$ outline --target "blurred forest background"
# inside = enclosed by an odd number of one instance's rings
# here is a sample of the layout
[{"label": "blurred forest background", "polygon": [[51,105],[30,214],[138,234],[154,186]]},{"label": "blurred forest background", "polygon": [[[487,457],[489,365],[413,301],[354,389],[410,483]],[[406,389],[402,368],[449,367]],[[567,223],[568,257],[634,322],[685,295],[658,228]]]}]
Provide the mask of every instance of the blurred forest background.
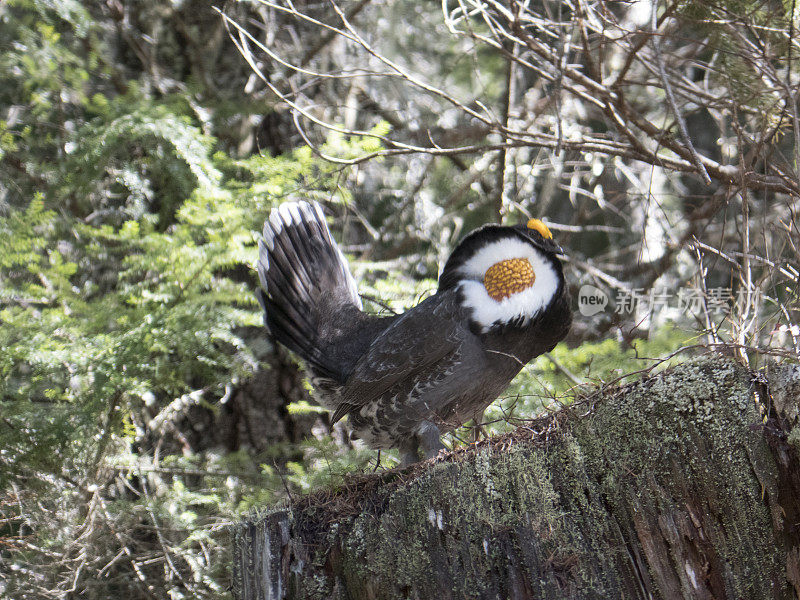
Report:
[{"label": "blurred forest background", "polygon": [[[568,256],[565,267],[577,316],[567,342],[527,367],[485,417],[487,433],[505,431],[569,402],[580,390],[721,346],[749,365],[798,358],[799,163],[800,11],[793,0],[683,0],[614,2],[604,0],[250,1],[216,5],[200,0],[7,0],[0,4],[0,596],[11,598],[229,598],[229,525],[246,512],[322,486],[338,486],[345,474],[393,467],[397,457],[358,447],[316,407],[295,361],[266,337],[254,296],[255,243],[270,208],[290,198],[314,198],[323,204],[360,284],[368,311],[404,310],[435,289],[438,268],[461,235],[485,222],[544,218]],[[580,288],[608,297],[606,309],[592,315],[577,312]],[[468,428],[448,438],[452,446],[472,439]]]}]

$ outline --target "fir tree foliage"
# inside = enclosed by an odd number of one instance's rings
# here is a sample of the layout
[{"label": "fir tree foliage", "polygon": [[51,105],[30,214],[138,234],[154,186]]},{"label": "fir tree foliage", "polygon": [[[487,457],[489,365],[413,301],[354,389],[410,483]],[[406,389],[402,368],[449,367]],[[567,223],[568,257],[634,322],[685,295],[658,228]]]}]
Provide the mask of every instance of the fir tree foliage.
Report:
[{"label": "fir tree foliage", "polygon": [[[121,80],[106,56],[108,31],[79,2],[12,2],[0,9],[0,37],[3,41],[0,96],[4,119],[0,126],[0,436],[0,487],[4,509],[0,535],[10,541],[0,556],[0,590],[20,598],[74,587],[95,598],[130,589],[141,595],[156,580],[163,594],[224,595],[226,569],[224,525],[251,500],[274,500],[281,476],[243,453],[152,457],[147,440],[182,403],[203,403],[213,409],[228,388],[252,374],[260,365],[241,333],[262,323],[253,294],[256,240],[270,208],[309,186],[334,203],[347,198],[338,188],[334,169],[303,148],[275,157],[258,154],[236,159],[222,149],[190,96],[152,94],[140,79]],[[160,564],[137,563],[154,543],[135,532],[140,527],[157,529]],[[187,484],[185,478],[142,474],[143,465],[163,471],[204,473]],[[128,474],[130,490],[119,489],[119,472]],[[332,140],[337,152],[347,151],[351,141]],[[112,559],[124,549],[129,555],[119,564]],[[71,553],[76,544],[87,548],[79,557]]]},{"label": "fir tree foliage", "polygon": [[[379,454],[349,441],[341,424],[332,429],[289,356],[270,347],[254,295],[256,242],[270,208],[295,197],[321,200],[338,215],[333,230],[348,255],[367,311],[401,312],[435,291],[437,268],[463,233],[497,217],[495,153],[408,155],[404,145],[381,145],[404,130],[411,147],[438,143],[439,136],[464,124],[447,99],[407,95],[393,75],[381,83],[362,74],[365,65],[381,73],[388,65],[343,63],[360,59],[317,28],[268,12],[257,2],[232,3],[225,9],[245,23],[275,24],[274,39],[293,59],[310,52],[298,91],[335,126],[327,132],[286,133],[286,115],[240,55],[218,15],[202,0],[82,3],[74,0],[10,0],[0,3],[0,596],[14,598],[228,598],[230,545],[226,528],[249,509],[271,505],[307,491],[342,486],[347,475],[396,465],[395,452]],[[614,178],[639,176],[618,156],[613,164],[601,153],[538,159],[520,148],[516,198],[547,198],[543,217],[568,225],[554,231],[573,253],[566,269],[570,285],[597,281],[580,274],[580,263],[632,265],[638,229],[621,216],[634,211],[645,225],[655,220]],[[503,433],[569,401],[585,383],[601,385],[657,364],[677,348],[695,343],[693,329],[653,324],[648,341],[621,317],[605,314],[595,322],[576,320],[574,339],[528,366],[485,416],[487,433]],[[466,38],[453,38],[434,4],[403,1],[368,21],[402,67],[431,77],[492,110],[508,92],[511,79],[505,57]],[[224,421],[237,393],[259,384],[266,371],[277,392],[256,389],[254,410],[240,413],[231,428],[247,429],[257,419],[284,430],[259,448],[243,443],[221,444],[213,428]],[[664,214],[684,223],[682,181],[677,176],[662,192]],[[463,145],[495,143],[498,134],[469,122]],[[554,102],[560,128],[582,111],[581,104]],[[526,103],[558,98],[548,85],[530,82]],[[319,155],[354,161],[384,150],[384,157],[346,167],[322,160]],[[664,121],[663,98],[641,97],[653,110],[652,122]],[[547,174],[563,157],[568,187]],[[280,85],[284,66],[265,61],[272,84]],[[445,441],[454,447],[472,435],[467,426]],[[188,412],[202,409],[204,430],[190,426]],[[753,78],[733,56],[727,72]],[[676,257],[679,286],[693,276]],[[572,195],[584,178],[597,193]],[[330,6],[303,5],[322,20]],[[415,29],[422,22],[432,26],[433,37]],[[762,111],[767,121],[775,120],[775,107]],[[316,78],[330,68],[343,76]],[[701,10],[689,1],[681,11]],[[785,291],[797,303],[797,287]]]}]

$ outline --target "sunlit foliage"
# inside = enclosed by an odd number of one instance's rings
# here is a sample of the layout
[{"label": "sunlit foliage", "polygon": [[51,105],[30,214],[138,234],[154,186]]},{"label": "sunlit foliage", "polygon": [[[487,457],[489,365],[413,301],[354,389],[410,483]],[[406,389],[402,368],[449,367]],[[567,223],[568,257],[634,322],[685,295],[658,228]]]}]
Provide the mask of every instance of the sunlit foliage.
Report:
[{"label": "sunlit foliage", "polygon": [[[491,218],[517,218],[513,211],[541,201],[549,221],[565,221],[556,233],[571,253],[566,272],[572,289],[586,282],[606,287],[628,276],[633,259],[642,261],[633,277],[676,286],[699,281],[686,250],[668,237],[698,219],[736,251],[737,221],[703,215],[694,196],[682,202],[683,179],[671,183],[605,154],[562,154],[566,169],[551,156],[520,148],[514,168],[516,199],[510,204],[495,173],[496,149],[470,154],[405,156],[402,144],[476,143],[478,150],[496,135],[466,122],[444,97],[393,96],[395,78],[387,84],[350,76],[347,52],[317,44],[319,32],[305,24],[291,34],[256,2],[232,4],[244,22],[276,25],[273,38],[287,54],[315,51],[291,97],[307,95],[335,128],[307,139],[287,128],[286,107],[271,96],[229,38],[223,20],[203,2],[12,0],[0,4],[0,597],[21,598],[228,598],[229,525],[245,511],[266,507],[311,490],[340,486],[348,474],[393,467],[398,457],[359,446],[315,404],[289,356],[270,347],[254,297],[256,240],[269,208],[296,196],[321,200],[334,213],[333,232],[343,243],[368,311],[401,312],[435,291],[437,269],[461,234]],[[502,433],[640,369],[667,365],[659,360],[698,342],[696,324],[684,315],[660,320],[607,314],[577,320],[570,340],[528,366],[484,417],[486,434]],[[389,49],[438,82],[475,97],[493,113],[507,86],[504,57],[465,38],[450,38],[435,5],[400,1],[372,24]],[[796,342],[798,334],[787,326],[798,289],[764,284],[775,320],[754,323],[758,336]],[[256,417],[284,429],[267,444],[218,443],[214,426],[246,429]],[[231,400],[265,373],[282,393],[277,403],[267,390],[250,390],[253,412],[229,416]],[[432,27],[436,40],[394,25],[411,15]],[[386,156],[358,166],[327,163],[321,155],[344,161],[383,151]],[[314,79],[315,60],[338,72],[336,81]],[[553,90],[539,82],[529,90],[534,108]],[[473,438],[470,425],[444,441],[454,447]],[[566,124],[584,109],[574,103],[557,107]],[[784,205],[771,227],[796,227]],[[714,285],[737,283],[725,262]],[[731,333],[729,318],[699,328]],[[193,408],[202,411],[204,430],[188,422]],[[645,97],[643,104],[664,120],[659,103]],[[772,256],[789,256],[794,246],[780,246]],[[354,123],[369,135],[343,134]],[[282,69],[267,61],[279,85]],[[652,262],[641,259],[654,239]],[[636,187],[649,187],[645,202]]]}]

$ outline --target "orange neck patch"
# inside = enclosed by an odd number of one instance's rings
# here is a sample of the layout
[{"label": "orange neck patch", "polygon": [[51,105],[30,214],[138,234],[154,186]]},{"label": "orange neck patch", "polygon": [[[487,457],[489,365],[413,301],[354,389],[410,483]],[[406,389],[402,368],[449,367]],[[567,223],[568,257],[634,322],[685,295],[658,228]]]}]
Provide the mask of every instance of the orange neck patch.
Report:
[{"label": "orange neck patch", "polygon": [[484,278],[484,287],[491,298],[497,301],[501,301],[532,286],[535,279],[534,271],[529,261],[524,258],[513,258],[493,264],[486,272]]}]

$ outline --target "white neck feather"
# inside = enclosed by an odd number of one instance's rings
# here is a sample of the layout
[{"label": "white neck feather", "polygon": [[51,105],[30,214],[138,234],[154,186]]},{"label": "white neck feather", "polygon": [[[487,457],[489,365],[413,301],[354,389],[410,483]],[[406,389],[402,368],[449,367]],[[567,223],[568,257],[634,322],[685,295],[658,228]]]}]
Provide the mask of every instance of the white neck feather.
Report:
[{"label": "white neck feather", "polygon": [[[472,311],[472,320],[480,326],[484,333],[494,325],[504,323],[521,318],[524,325],[550,304],[558,289],[560,281],[557,272],[551,262],[542,252],[522,240],[511,238],[506,238],[488,244],[457,269],[465,279],[458,284],[464,298],[464,305]],[[484,286],[483,279],[486,272],[493,264],[512,258],[523,258],[528,260],[533,268],[535,279],[531,287],[498,301],[491,297]]]}]

